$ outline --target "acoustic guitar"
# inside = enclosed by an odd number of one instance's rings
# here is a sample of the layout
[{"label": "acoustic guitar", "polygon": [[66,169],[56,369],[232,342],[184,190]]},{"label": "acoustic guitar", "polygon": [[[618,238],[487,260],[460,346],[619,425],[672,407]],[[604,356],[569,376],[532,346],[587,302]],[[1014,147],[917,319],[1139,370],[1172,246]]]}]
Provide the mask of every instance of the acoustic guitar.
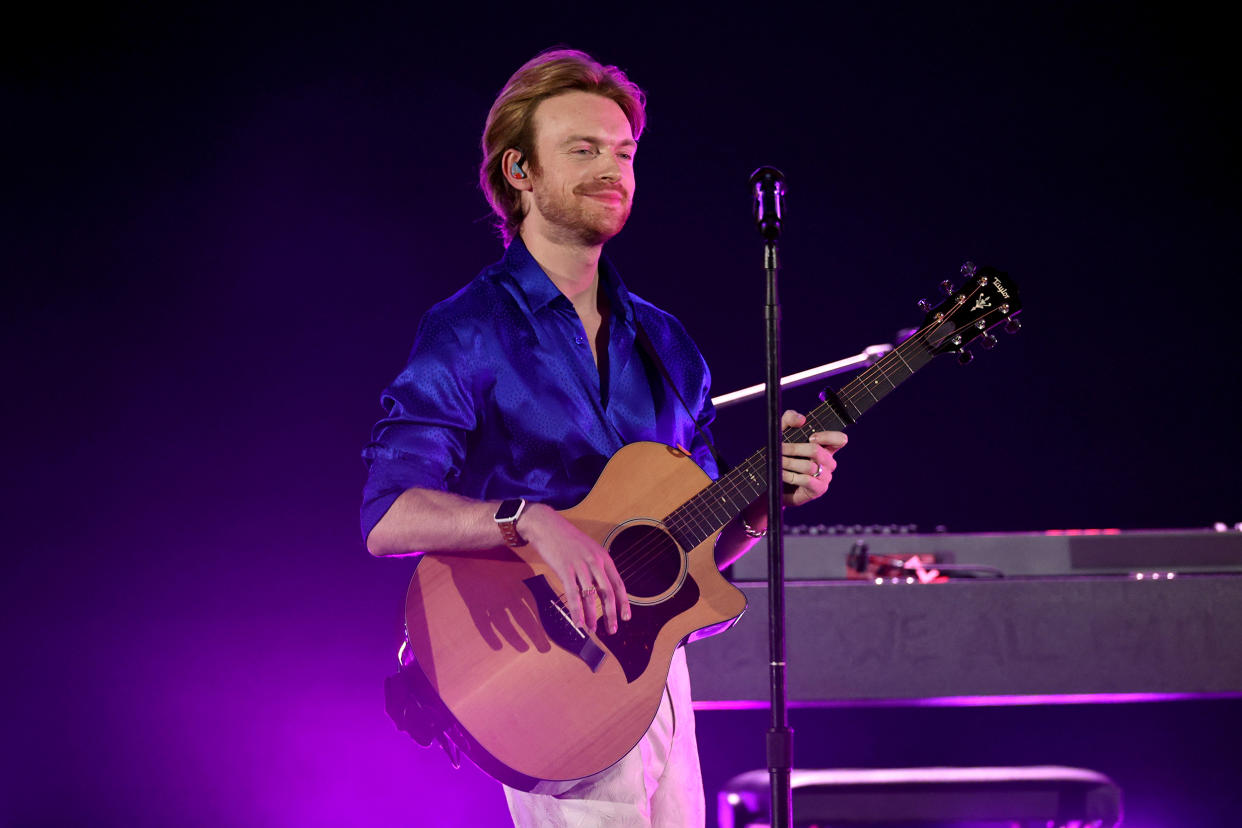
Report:
[{"label": "acoustic guitar", "polygon": [[[455,745],[483,770],[510,787],[529,790],[540,780],[572,780],[592,775],[616,763],[638,742],[657,713],[674,649],[684,641],[719,633],[733,624],[746,608],[745,597],[716,569],[713,548],[721,529],[766,490],[766,450],[761,450],[713,482],[682,450],[644,441],[626,446],[612,457],[588,496],[562,515],[609,551],[627,587],[633,615],[613,634],[582,629],[573,624],[561,599],[563,585],[532,548],[503,546],[466,553],[426,554],[414,574],[407,593],[403,677],[424,720],[425,743],[437,735],[446,748]],[[920,302],[927,315],[920,329],[837,393],[825,392],[803,427],[784,430],[785,442],[805,442],[813,431],[843,429],[938,354],[953,352],[969,362],[968,342],[978,339],[986,349],[997,343],[990,329],[1002,324],[1016,333],[1020,303],[1017,289],[1004,272],[964,265],[967,281],[959,291],[943,282],[948,297],[936,308]]]}]

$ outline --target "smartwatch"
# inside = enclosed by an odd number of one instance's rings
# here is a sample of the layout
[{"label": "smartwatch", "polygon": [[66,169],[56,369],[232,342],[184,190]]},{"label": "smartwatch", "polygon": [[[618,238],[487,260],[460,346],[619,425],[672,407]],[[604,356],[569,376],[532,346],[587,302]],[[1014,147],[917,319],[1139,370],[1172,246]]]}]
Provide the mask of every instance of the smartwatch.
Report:
[{"label": "smartwatch", "polygon": [[504,541],[508,546],[515,547],[524,545],[525,541],[517,531],[517,522],[524,512],[526,505],[525,499],[519,498],[503,500],[493,517],[503,537]]}]

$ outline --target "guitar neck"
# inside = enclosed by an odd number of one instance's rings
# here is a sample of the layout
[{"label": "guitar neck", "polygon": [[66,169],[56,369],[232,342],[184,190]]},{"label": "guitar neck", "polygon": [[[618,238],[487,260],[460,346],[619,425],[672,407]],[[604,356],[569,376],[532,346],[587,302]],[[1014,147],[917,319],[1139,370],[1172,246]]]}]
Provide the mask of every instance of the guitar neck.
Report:
[{"label": "guitar neck", "polygon": [[[915,372],[931,361],[935,354],[922,335],[907,340],[809,413],[804,426],[783,430],[783,442],[806,442],[814,431],[843,430]],[[767,491],[767,449],[761,449],[707,487],[665,518],[663,522],[683,549],[689,550],[697,546],[732,520],[748,505]]]}]

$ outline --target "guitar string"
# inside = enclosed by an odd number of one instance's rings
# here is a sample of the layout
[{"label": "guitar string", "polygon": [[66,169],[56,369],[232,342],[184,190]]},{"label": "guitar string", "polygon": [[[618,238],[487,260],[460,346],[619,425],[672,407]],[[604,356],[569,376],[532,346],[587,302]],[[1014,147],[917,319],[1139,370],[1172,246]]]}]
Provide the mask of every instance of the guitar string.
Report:
[{"label": "guitar string", "polygon": [[[742,490],[739,485],[741,475],[730,473],[705,489],[668,517],[680,516],[696,533],[706,537],[722,525],[716,512],[716,502],[720,501],[728,517],[725,522],[733,517],[726,503],[738,509],[735,497]],[[931,331],[942,326],[945,320],[940,318],[908,339],[895,349],[897,360],[886,360],[876,364],[876,372],[870,372],[846,385],[839,395],[844,406],[852,405],[861,414],[861,407],[855,400],[862,398],[864,392],[875,400],[879,399],[871,388],[872,377],[881,377],[888,381],[891,390],[896,387],[893,377],[904,372],[903,380],[914,373],[902,352],[912,356],[920,346],[925,346]],[[655,558],[660,558],[660,547],[668,547],[662,533],[644,547],[636,545],[625,564],[625,571],[621,573],[623,580],[645,568]],[[789,442],[804,441],[811,431],[805,426],[787,429],[783,437]],[[738,467],[743,469],[753,465],[767,453],[763,449]],[[955,335],[966,327],[976,324],[977,318],[947,334],[944,338]],[[808,422],[812,421],[816,412],[832,410],[830,406],[818,406],[808,417]],[[706,495],[708,491],[722,492],[722,496]],[[703,534],[701,521],[706,521],[707,533]],[[970,297],[964,297],[959,307],[963,306]]]},{"label": "guitar string", "polygon": [[[681,512],[679,523],[685,524],[682,528],[695,530],[696,534],[710,535],[718,527],[712,528],[713,522],[719,523],[718,518],[714,521],[704,515],[706,508],[695,508],[696,501],[705,500],[704,494],[711,489],[734,487],[728,494],[736,495],[744,490],[738,484],[739,472],[751,466],[765,454],[767,450],[760,450],[733,470],[693,497],[664,519],[666,524]],[[650,539],[631,548],[626,560],[618,570],[623,580],[631,579],[661,557],[661,548],[668,546],[663,532]],[[805,426],[787,428],[784,433],[785,442],[796,442],[811,431]],[[913,346],[921,343],[921,331],[899,346],[912,353],[917,349]],[[857,389],[851,392],[850,386],[859,383],[855,381],[843,388],[840,395],[848,399],[842,401],[847,402],[855,396]],[[707,520],[708,531],[704,534],[702,525],[695,525],[703,520]],[[877,363],[876,368],[883,372],[888,368],[885,364]],[[912,372],[903,358],[902,362],[908,376]],[[766,482],[755,494],[760,494],[766,487]],[[827,404],[817,407],[816,411],[828,408]],[[563,601],[567,596],[563,593],[557,597]],[[740,508],[734,499],[733,503],[735,510]],[[895,386],[889,377],[890,385]]]},{"label": "guitar string", "polygon": [[[716,513],[715,502],[729,500],[734,510],[725,507],[726,514],[733,511],[728,519],[732,519],[738,509],[735,496],[744,490],[740,480],[744,472],[767,454],[765,449],[753,455],[728,474],[713,483],[668,517],[680,516],[685,524],[696,524],[707,520],[708,536],[722,525]],[[636,573],[652,561],[650,554],[643,556],[642,552],[658,552],[657,546],[666,546],[661,537],[648,545],[646,549],[636,546],[627,562],[626,572],[622,573],[622,578]],[[899,360],[904,370],[889,371],[889,362],[882,361],[875,366],[881,376],[888,380],[890,387],[895,388],[892,377],[899,373],[913,374],[907,361],[900,354],[897,361],[891,361],[892,366],[897,369]],[[843,403],[848,404],[864,390],[874,398],[874,393],[866,389],[861,378],[842,388]],[[919,331],[893,351],[905,350],[910,356],[926,341],[925,331]],[[804,441],[812,431],[805,425],[786,429],[783,436],[786,442]],[[818,418],[816,412],[828,412],[831,407],[826,404],[816,408],[808,417],[808,423]],[[708,496],[707,492],[714,490],[723,491],[723,497]],[[699,534],[703,534],[701,525],[688,525]],[[766,482],[755,494],[761,494],[766,488]]]},{"label": "guitar string", "polygon": [[[874,366],[877,371],[867,373],[844,386],[838,396],[846,406],[866,393],[878,402],[878,398],[870,389],[868,380],[874,376],[881,376],[889,382],[890,390],[896,387],[892,377],[905,372],[904,380],[914,372],[901,354],[902,349],[912,356],[920,346],[926,346],[930,333],[942,326],[947,319],[939,319],[919,331],[892,351],[898,355],[903,370],[888,371],[890,363],[897,370],[897,362],[890,360],[882,360]],[[731,473],[714,482],[665,518],[666,522],[680,512],[683,524],[705,538],[723,526],[717,517],[706,514],[714,508],[706,505],[706,501],[717,499],[703,497],[710,489],[725,488],[736,482],[734,472],[750,465],[767,452],[763,449],[753,455]],[[663,532],[631,548],[629,558],[618,571],[623,580],[628,580],[648,568],[651,563],[663,557],[661,551],[668,546]],[[788,428],[783,436],[795,442],[809,435],[810,429],[805,426]],[[974,319],[946,334],[941,339],[946,340],[976,324],[979,319]],[[826,403],[814,409],[813,414],[822,410],[831,414],[831,407]],[[704,535],[702,525],[697,525],[703,520],[708,530]],[[965,297],[958,307],[963,307],[970,297]],[[854,408],[861,412],[859,405],[854,402]],[[704,501],[704,505],[695,505],[699,501]],[[988,315],[989,310],[980,319]]]},{"label": "guitar string", "polygon": [[[729,512],[727,506],[732,505],[735,511],[739,508],[736,496],[742,481],[740,475],[730,475],[719,480],[716,486],[711,487],[683,507],[689,513],[688,517],[695,522],[702,519],[709,520],[707,535],[718,529],[721,522],[717,513],[718,505],[725,506],[727,516]],[[878,372],[869,372],[843,388],[840,396],[844,405],[853,405],[861,414],[862,410],[856,400],[863,399],[863,391],[877,402],[880,398],[872,388],[879,383],[879,376],[888,381],[891,390],[896,387],[892,377],[899,373],[904,373],[903,380],[914,373],[918,368],[911,368],[905,357],[917,351],[916,347],[903,347],[895,348],[896,360],[890,360],[892,367],[897,369],[897,359],[901,362],[904,372],[894,370],[890,372],[888,363],[877,365]],[[976,325],[1000,308],[989,309],[985,308],[985,312],[944,334],[942,341]],[[924,330],[911,337],[907,342],[913,341],[917,345],[927,346],[928,338],[928,330]],[[958,307],[963,307],[984,285],[979,284],[958,302]],[[800,434],[805,436],[812,430],[807,426],[785,432],[787,436]],[[816,415],[824,413],[824,407],[820,406],[808,416],[808,423],[815,424]],[[928,329],[938,329],[943,326],[945,319],[938,319]],[[706,492],[714,489],[724,494],[705,496]],[[801,438],[794,435],[793,442]],[[932,349],[926,349],[929,354],[933,353]],[[638,561],[635,568],[644,562]],[[752,465],[749,461],[742,466]]]},{"label": "guitar string", "polygon": [[[731,473],[723,477],[697,495],[665,519],[668,535],[677,530],[695,530],[692,539],[704,539],[720,528],[766,487],[751,486],[748,493],[752,495],[739,503],[736,495],[746,490],[744,482],[745,470],[766,455],[765,450],[755,454]],[[652,562],[664,558],[670,540],[663,532],[630,548],[628,558],[617,568],[623,580],[632,582],[635,575],[649,568]],[[818,421],[823,414],[830,413],[839,420],[828,405],[816,408],[807,418],[807,425],[786,430],[784,436],[787,442],[804,441],[811,431],[810,425],[822,426]],[[852,404],[860,414],[862,410],[854,400],[860,399],[863,390],[878,402],[878,398],[862,377],[841,389],[842,405]],[[927,337],[922,331],[906,341],[914,343],[905,349],[908,355],[913,355],[918,345],[926,345]],[[897,386],[891,378],[902,371],[888,372],[888,365],[878,366],[879,374],[869,374],[867,378],[881,376],[888,380],[891,390]],[[911,368],[902,355],[897,354],[905,370],[902,380],[912,375],[918,368]],[[724,521],[717,512],[717,502],[726,509]],[[675,526],[672,519],[679,514],[681,526]],[[707,492],[713,490],[724,494],[707,496]],[[954,335],[963,328],[958,328],[944,337]],[[706,520],[706,530],[699,524]],[[691,548],[698,543],[690,542]],[[942,319],[936,326],[944,324]]]},{"label": "guitar string", "polygon": [[[889,392],[897,386],[892,377],[904,372],[903,381],[924,365],[912,369],[901,353],[912,356],[922,347],[934,357],[935,349],[926,347],[931,334],[952,319],[952,315],[931,322],[891,351],[901,363],[900,371],[896,360],[882,359],[869,371],[844,386],[838,394],[843,406],[853,405],[861,416],[862,409],[854,400],[861,398],[864,392],[878,402],[879,398],[869,387],[871,377],[881,377],[889,382]],[[661,521],[671,532],[673,528],[666,525],[680,514],[679,521],[704,539],[722,527],[740,511],[732,497],[727,498],[735,511],[723,524],[714,513],[715,507],[708,502],[717,500],[716,496],[706,497],[706,492],[717,488],[734,497],[745,490],[738,485],[739,471],[748,468],[767,451],[761,449],[729,473],[715,481]],[[663,557],[662,552],[667,546],[664,532],[631,548],[624,572],[618,567],[622,580],[629,580]],[[803,426],[786,429],[782,437],[791,442],[805,441],[811,432],[809,425],[817,411],[837,415],[827,402],[812,410]],[[941,337],[941,341],[947,341],[1000,309],[986,309],[982,315],[955,328]],[[959,308],[965,307],[970,298],[986,285],[975,282],[972,290],[957,303]],[[562,593],[556,597],[563,601],[566,596]],[[709,530],[703,535],[703,525]],[[766,482],[759,493],[766,489]],[[726,506],[726,514],[732,511]]]}]

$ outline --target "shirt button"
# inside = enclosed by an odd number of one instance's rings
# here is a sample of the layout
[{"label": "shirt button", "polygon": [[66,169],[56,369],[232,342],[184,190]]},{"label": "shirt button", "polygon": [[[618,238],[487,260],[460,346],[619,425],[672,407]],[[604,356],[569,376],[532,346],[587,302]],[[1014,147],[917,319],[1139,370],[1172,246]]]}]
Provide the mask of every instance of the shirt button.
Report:
[{"label": "shirt button", "polygon": [[580,336],[575,336],[574,340],[576,345],[581,345],[585,343],[584,337]]}]

